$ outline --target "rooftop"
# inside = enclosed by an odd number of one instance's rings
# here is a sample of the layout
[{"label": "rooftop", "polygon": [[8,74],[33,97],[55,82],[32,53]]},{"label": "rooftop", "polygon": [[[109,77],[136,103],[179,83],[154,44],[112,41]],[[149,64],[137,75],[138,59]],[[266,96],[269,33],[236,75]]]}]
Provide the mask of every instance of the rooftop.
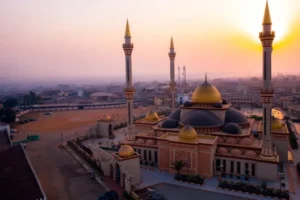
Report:
[{"label": "rooftop", "polygon": [[1,199],[30,199],[28,200],[44,199],[45,196],[37,178],[36,177],[34,172],[21,145],[13,146],[5,150],[0,151],[0,158],[1,162],[0,167],[0,189]]},{"label": "rooftop", "polygon": [[197,139],[195,140],[190,141],[182,140],[179,138],[178,133],[167,132],[167,133],[161,136],[160,138],[162,139],[166,139],[173,142],[183,142],[195,144],[208,144],[212,145],[215,141],[217,137],[216,136],[202,135],[197,135]]},{"label": "rooftop", "polygon": [[8,147],[12,144],[11,143],[8,133],[6,129],[2,129],[1,131],[0,129],[0,150]]}]

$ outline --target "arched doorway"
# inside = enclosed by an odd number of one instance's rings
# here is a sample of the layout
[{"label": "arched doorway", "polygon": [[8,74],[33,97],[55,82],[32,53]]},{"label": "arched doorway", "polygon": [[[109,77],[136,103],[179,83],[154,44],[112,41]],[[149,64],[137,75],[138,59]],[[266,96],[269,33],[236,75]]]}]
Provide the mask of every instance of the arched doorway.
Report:
[{"label": "arched doorway", "polygon": [[114,165],[110,164],[109,172],[109,176],[112,177],[113,177],[113,166]]},{"label": "arched doorway", "polygon": [[121,181],[121,171],[120,167],[118,163],[116,163],[116,179],[117,183],[119,183],[120,185]]}]

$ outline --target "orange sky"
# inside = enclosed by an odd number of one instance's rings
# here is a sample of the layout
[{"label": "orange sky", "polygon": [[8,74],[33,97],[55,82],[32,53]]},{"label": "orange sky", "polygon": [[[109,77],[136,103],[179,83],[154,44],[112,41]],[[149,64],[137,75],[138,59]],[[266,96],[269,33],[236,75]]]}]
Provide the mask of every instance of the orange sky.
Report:
[{"label": "orange sky", "polygon": [[[237,76],[261,75],[262,52],[258,34],[261,27],[265,1],[261,0],[169,0],[136,1],[132,0],[91,0],[87,1],[79,0],[53,0],[49,1],[31,0],[2,0],[0,4],[0,77],[8,77],[12,79],[28,78],[43,79],[56,79],[80,77],[92,77],[102,79],[109,77],[122,81],[125,73],[124,56],[122,48],[126,19],[128,17],[130,24],[132,40],[135,46],[133,53],[133,73],[135,81],[158,78],[169,79],[169,60],[168,56],[170,37],[173,35],[176,54],[175,66],[187,66],[187,79],[203,78],[205,71],[212,78],[224,76],[239,77]],[[298,58],[300,49],[300,14],[300,0],[269,0],[270,9],[273,22],[273,28],[276,33],[273,55],[273,76],[279,72],[285,73],[300,74]]]}]

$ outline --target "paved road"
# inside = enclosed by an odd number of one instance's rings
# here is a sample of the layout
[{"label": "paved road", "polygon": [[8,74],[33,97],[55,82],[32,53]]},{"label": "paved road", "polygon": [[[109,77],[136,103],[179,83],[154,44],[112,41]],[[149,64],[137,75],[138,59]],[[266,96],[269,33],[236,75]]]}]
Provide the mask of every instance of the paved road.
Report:
[{"label": "paved road", "polygon": [[[39,133],[41,140],[33,142],[27,144],[26,150],[32,164],[39,178],[48,200],[95,200],[101,193],[105,191],[103,187],[94,180],[91,180],[89,176],[81,165],[67,152],[63,148],[59,148],[61,141],[60,133]],[[67,132],[64,132],[63,140],[67,140],[74,136],[75,131],[71,131]],[[15,140],[16,141],[25,137],[25,133],[19,133]]]},{"label": "paved road", "polygon": [[184,200],[193,199],[218,200],[247,200],[247,198],[245,198],[233,196],[222,194],[211,192],[205,191],[198,189],[187,188],[185,187],[167,184],[160,184],[153,187],[151,187],[159,193],[165,195],[163,196],[169,200]]}]

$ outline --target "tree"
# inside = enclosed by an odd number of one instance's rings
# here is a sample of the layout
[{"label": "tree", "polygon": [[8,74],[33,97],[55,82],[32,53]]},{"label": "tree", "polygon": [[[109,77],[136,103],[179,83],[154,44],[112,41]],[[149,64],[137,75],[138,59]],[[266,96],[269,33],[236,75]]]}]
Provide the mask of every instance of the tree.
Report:
[{"label": "tree", "polygon": [[172,163],[172,167],[177,171],[177,175],[179,175],[181,170],[184,166],[185,165],[183,161],[175,161]]},{"label": "tree", "polygon": [[18,105],[18,101],[17,100],[13,98],[11,98],[7,99],[3,104],[3,107],[6,108],[12,108]]},{"label": "tree", "polygon": [[7,124],[14,122],[16,118],[16,113],[13,109],[9,108],[4,108],[0,110],[0,121],[5,123],[9,123]]}]

